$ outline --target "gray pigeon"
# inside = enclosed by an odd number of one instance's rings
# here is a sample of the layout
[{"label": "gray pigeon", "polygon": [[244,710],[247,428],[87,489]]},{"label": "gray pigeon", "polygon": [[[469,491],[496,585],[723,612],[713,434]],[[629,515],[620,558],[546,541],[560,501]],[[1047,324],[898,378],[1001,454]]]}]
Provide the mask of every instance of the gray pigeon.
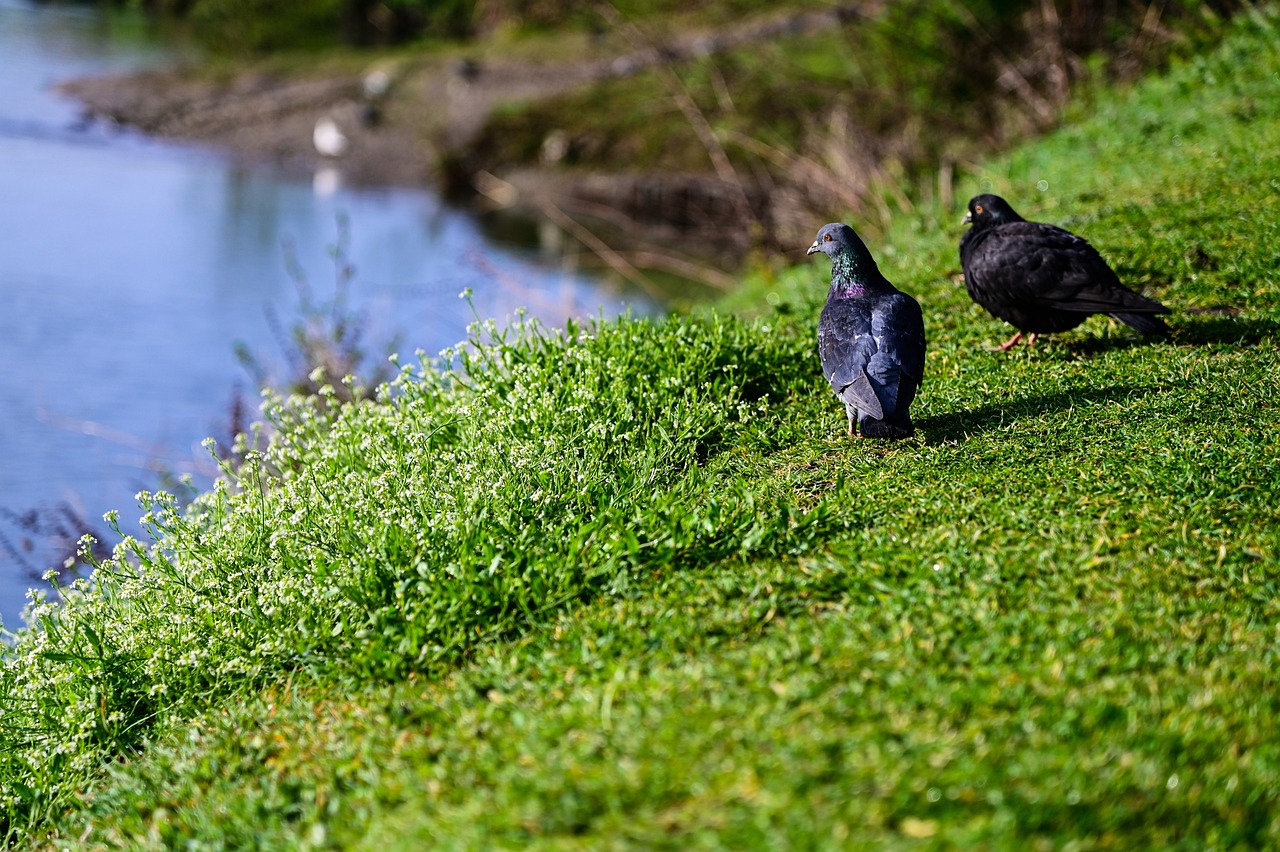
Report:
[{"label": "gray pigeon", "polygon": [[971,198],[964,221],[973,225],[961,238],[960,253],[966,287],[972,299],[993,315],[1013,325],[1018,332],[997,351],[1009,350],[1027,333],[1032,344],[1037,335],[1073,329],[1094,313],[1106,313],[1147,335],[1168,336],[1169,328],[1157,314],[1170,312],[1164,304],[1127,289],[1099,253],[1086,240],[1054,225],[1026,221],[1000,196],[985,194]]},{"label": "gray pigeon", "polygon": [[915,433],[908,410],[922,382],[926,344],[921,308],[914,298],[899,291],[883,277],[865,244],[849,226],[837,222],[823,226],[807,254],[824,253],[832,259],[832,284],[818,325],[818,345],[823,371],[837,397],[845,404],[848,420],[848,435],[854,436],[856,423],[863,438],[905,438]]}]

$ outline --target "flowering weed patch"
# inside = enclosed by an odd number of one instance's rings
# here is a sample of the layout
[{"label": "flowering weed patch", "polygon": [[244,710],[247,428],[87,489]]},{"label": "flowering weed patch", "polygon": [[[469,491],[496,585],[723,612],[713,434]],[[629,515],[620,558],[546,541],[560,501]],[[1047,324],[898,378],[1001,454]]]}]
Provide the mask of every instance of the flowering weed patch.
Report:
[{"label": "flowering weed patch", "polygon": [[184,511],[166,494],[140,494],[153,546],[126,538],[92,582],[76,582],[59,602],[41,601],[30,612],[37,629],[20,632],[0,671],[3,814],[18,822],[35,806],[54,806],[68,783],[138,743],[158,716],[195,711],[213,697],[255,688],[294,672],[367,680],[442,671],[481,643],[507,636],[598,594],[627,595],[653,575],[745,553],[778,553],[803,548],[830,517],[821,508],[805,515],[769,498],[716,462],[725,449],[749,438],[806,377],[807,337],[734,320],[710,318],[660,323],[627,319],[550,331],[531,321],[499,333],[491,323],[474,325],[472,339],[438,360],[409,365],[371,401],[330,408],[301,397],[268,400],[267,413],[279,434]]}]

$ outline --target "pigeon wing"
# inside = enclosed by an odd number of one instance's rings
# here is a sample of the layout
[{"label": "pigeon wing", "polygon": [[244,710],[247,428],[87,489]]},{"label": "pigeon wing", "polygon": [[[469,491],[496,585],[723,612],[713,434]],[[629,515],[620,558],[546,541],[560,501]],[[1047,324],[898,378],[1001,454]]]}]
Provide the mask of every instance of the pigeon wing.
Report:
[{"label": "pigeon wing", "polygon": [[1002,303],[1084,313],[1104,313],[1123,311],[1160,313],[1167,310],[1160,303],[1129,290],[1091,244],[1066,230],[1045,223],[1015,222],[993,228],[971,248],[966,266],[966,284],[972,271],[974,286],[988,298]]},{"label": "pigeon wing", "polygon": [[881,398],[884,390],[875,385],[865,370],[842,390],[837,391],[837,395],[847,404],[851,404],[861,413],[876,419],[884,419],[885,413]]},{"label": "pigeon wing", "polygon": [[966,234],[973,238],[961,243],[966,285],[977,302],[985,306],[1047,306],[1052,303],[1069,301],[1079,285],[1063,281],[1067,268],[1062,255],[1063,249],[1071,246],[1073,241],[1083,242],[1066,231],[1039,223],[1019,222],[997,226],[981,232]]},{"label": "pigeon wing", "polygon": [[896,292],[890,296],[884,298],[873,312],[873,334],[879,351],[885,354],[889,360],[897,365],[903,374],[913,380],[918,388],[923,377],[926,347],[925,333],[922,313],[919,303],[909,295],[900,292]]},{"label": "pigeon wing", "polygon": [[876,352],[876,344],[872,333],[872,317],[868,306],[856,300],[830,299],[821,314],[818,332],[819,353],[825,375],[837,396],[860,411],[881,420],[884,415],[883,407],[870,378],[867,373],[867,368]]},{"label": "pigeon wing", "polygon": [[909,406],[922,381],[925,353],[925,337],[922,313],[918,303],[911,297],[901,293],[895,293],[880,299],[872,311],[872,334],[877,350],[870,360],[866,369],[885,413],[891,415]]}]

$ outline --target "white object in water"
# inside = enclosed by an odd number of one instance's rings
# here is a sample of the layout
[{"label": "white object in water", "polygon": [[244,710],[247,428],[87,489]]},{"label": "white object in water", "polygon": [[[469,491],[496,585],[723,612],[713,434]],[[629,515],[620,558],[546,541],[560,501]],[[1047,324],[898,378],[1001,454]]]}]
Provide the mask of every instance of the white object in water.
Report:
[{"label": "white object in water", "polygon": [[342,175],[337,167],[330,165],[322,165],[315,172],[313,176],[313,193],[319,197],[330,197],[342,187]]},{"label": "white object in water", "polygon": [[313,133],[313,143],[316,150],[322,155],[328,157],[338,157],[345,153],[349,145],[349,141],[332,118],[325,117],[317,120]]}]

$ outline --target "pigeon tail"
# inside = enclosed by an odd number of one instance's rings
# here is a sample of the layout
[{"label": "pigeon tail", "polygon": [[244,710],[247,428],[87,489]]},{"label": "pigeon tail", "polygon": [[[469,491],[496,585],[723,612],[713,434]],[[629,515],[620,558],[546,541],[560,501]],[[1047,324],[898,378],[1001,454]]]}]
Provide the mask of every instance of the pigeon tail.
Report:
[{"label": "pigeon tail", "polygon": [[1109,315],[1135,329],[1145,335],[1168,337],[1170,333],[1170,329],[1163,319],[1153,314],[1122,312],[1113,312]]},{"label": "pigeon tail", "polygon": [[883,420],[868,417],[859,421],[860,433],[865,438],[902,439],[912,436],[915,431],[914,427],[909,418],[902,422],[894,423]]}]

